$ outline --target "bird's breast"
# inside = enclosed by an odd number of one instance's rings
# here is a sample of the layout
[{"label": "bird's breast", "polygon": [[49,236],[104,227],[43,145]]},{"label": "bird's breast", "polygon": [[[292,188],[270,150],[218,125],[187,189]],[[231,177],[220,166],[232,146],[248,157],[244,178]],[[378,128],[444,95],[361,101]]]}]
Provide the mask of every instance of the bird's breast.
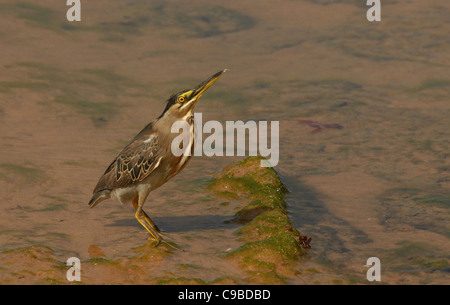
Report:
[{"label": "bird's breast", "polygon": [[[183,153],[181,156],[177,157],[176,156],[177,160],[175,162],[175,172],[176,170],[175,175],[176,174],[181,171],[190,159],[192,156],[194,152],[194,126],[193,122],[189,122],[190,128],[189,133],[190,131],[190,135],[188,143],[182,143],[183,147]],[[172,155],[175,157],[173,154]]]},{"label": "bird's breast", "polygon": [[[189,128],[187,131],[186,129],[181,132],[185,133],[189,133],[189,137],[179,137],[180,133],[173,133],[167,134],[167,129],[165,130],[164,135],[161,139],[161,147],[168,149],[162,155],[164,156],[157,170],[161,176],[164,176],[163,181],[165,182],[170,179],[181,171],[186,165],[188,163],[194,152],[194,131],[193,116],[186,116],[180,120],[188,123]],[[172,151],[172,141],[177,141],[176,146],[181,150],[176,153]]]}]

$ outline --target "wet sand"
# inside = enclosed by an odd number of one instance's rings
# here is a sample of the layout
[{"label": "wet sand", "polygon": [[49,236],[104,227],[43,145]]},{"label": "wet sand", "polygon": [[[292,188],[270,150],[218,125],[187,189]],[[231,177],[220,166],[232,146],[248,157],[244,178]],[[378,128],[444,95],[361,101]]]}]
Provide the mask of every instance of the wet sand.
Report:
[{"label": "wet sand", "polygon": [[[83,4],[81,23],[68,23],[65,18],[66,5],[43,0],[26,3],[0,2],[0,189],[0,250],[40,245],[59,251],[62,259],[69,255],[85,259],[96,256],[91,253],[97,246],[108,260],[125,257],[147,242],[147,235],[134,218],[133,208],[108,200],[92,210],[86,205],[97,180],[117,153],[138,131],[162,112],[165,100],[173,93],[194,86],[213,73],[225,68],[230,70],[203,97],[195,110],[203,113],[203,120],[275,120],[280,122],[280,162],[276,168],[290,192],[287,198],[291,220],[299,231],[313,238],[309,255],[299,266],[292,284],[367,284],[365,263],[370,256],[380,257],[382,267],[382,284],[446,284],[450,283],[449,266],[450,147],[449,143],[450,91],[448,20],[449,4],[437,1],[383,2],[381,23],[371,23],[366,20],[367,7],[357,1],[252,1],[235,3],[198,1],[184,10],[180,1],[97,1]],[[238,225],[227,222],[237,210],[232,201],[229,205],[204,188],[213,174],[243,157],[194,157],[183,172],[149,196],[145,207],[156,223],[187,250],[173,254],[154,266],[155,277],[187,277],[209,281],[222,277],[241,278],[241,270],[217,263],[217,258],[241,244],[234,234]],[[11,277],[11,271],[25,269],[18,258],[11,265],[2,261],[1,278],[19,284],[27,280]],[[323,128],[319,131],[299,120],[342,125],[343,129]],[[92,274],[92,283],[108,283],[108,276],[95,281]]]}]

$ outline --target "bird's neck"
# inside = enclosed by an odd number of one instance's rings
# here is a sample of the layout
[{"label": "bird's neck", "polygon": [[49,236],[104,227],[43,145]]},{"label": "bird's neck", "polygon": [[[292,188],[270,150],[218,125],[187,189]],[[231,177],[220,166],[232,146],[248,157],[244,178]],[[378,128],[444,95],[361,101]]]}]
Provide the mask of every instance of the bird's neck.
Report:
[{"label": "bird's neck", "polygon": [[[194,116],[192,111],[190,111],[183,116],[181,117],[173,117],[169,115],[165,115],[160,118],[154,122],[154,128],[157,129],[160,133],[165,135],[171,138],[175,137],[178,133],[178,129],[174,127],[174,132],[172,132],[172,127],[175,122],[179,121],[183,122],[187,122],[190,126],[192,129],[194,121]],[[178,125],[181,126],[183,125]]]}]

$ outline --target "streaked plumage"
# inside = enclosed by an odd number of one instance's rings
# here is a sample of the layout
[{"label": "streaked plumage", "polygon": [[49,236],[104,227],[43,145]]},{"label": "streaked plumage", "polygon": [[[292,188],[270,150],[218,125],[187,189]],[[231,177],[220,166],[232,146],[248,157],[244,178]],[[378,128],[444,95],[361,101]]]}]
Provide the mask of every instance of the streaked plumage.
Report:
[{"label": "streaked plumage", "polygon": [[[158,243],[163,240],[157,227],[142,209],[143,204],[151,191],[159,187],[181,171],[186,165],[193,154],[194,143],[193,116],[194,106],[203,94],[226,70],[222,70],[214,75],[194,89],[182,91],[170,97],[164,110],[160,117],[150,123],[145,127],[139,133],[116,157],[111,163],[99,180],[94,190],[89,206],[93,207],[105,200],[111,198],[116,199],[125,204],[131,202],[136,210],[136,218],[152,235]],[[190,143],[182,149],[191,151],[190,155],[175,156],[171,151],[171,143],[178,134],[170,132],[172,124],[180,120],[185,120],[191,127]]]}]

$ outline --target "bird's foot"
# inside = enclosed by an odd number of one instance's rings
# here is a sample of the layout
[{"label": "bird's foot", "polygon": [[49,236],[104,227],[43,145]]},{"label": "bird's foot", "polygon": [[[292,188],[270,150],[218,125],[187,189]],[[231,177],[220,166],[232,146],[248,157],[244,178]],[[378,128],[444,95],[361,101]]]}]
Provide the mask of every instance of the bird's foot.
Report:
[{"label": "bird's foot", "polygon": [[155,238],[152,236],[151,236],[147,239],[150,240],[157,242],[156,243],[155,247],[157,247],[162,243],[166,244],[170,247],[176,250],[183,251],[184,251],[176,246],[174,242],[171,242],[165,239],[163,234],[159,233],[159,236],[156,238]]}]

